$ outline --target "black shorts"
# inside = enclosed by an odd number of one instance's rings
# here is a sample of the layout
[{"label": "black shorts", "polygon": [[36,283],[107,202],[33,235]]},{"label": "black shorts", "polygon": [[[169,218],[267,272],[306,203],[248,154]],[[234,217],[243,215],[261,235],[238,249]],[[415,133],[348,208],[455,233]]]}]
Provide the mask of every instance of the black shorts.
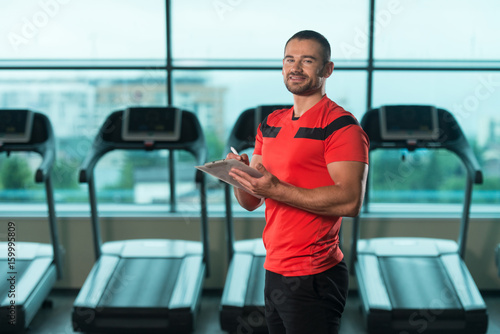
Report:
[{"label": "black shorts", "polygon": [[324,272],[315,275],[286,277],[266,270],[265,285],[265,315],[270,334],[305,334],[309,333],[320,334],[337,334],[340,324],[340,319],[347,299],[349,278],[347,266],[343,260],[340,263]]}]

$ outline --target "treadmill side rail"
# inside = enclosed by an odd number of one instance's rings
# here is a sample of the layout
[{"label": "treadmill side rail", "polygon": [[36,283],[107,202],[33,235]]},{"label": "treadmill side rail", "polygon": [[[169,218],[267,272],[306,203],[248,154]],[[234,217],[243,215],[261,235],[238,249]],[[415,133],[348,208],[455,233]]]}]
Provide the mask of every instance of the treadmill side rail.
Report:
[{"label": "treadmill side rail", "polygon": [[26,313],[25,318],[25,328],[29,325],[42,305],[49,295],[50,292],[57,280],[57,270],[55,265],[51,264],[47,269],[44,276],[40,279],[38,283],[34,288],[33,293],[28,298],[24,306],[25,312]]},{"label": "treadmill side rail", "polygon": [[225,285],[224,288],[221,304],[225,306],[236,307],[244,307],[246,292],[250,275],[253,258],[252,254],[235,253],[229,267]]},{"label": "treadmill side rail", "polygon": [[358,255],[358,260],[355,266],[356,273],[359,281],[359,285],[360,293],[364,295],[363,300],[367,302],[365,306],[369,305],[371,309],[391,312],[392,309],[391,302],[381,274],[377,256],[365,254],[361,255]]},{"label": "treadmill side rail", "polygon": [[80,307],[91,308],[95,308],[98,304],[114,271],[119,263],[119,258],[115,256],[102,255],[98,261],[96,262],[84,283],[74,303],[73,309]]},{"label": "treadmill side rail", "polygon": [[454,254],[452,255],[442,255],[441,260],[450,275],[450,278],[455,288],[455,290],[463,307],[466,312],[477,310],[486,310],[486,305],[468,269],[458,254]]},{"label": "treadmill side rail", "polygon": [[258,239],[242,240],[235,242],[234,246],[235,252],[229,266],[220,307],[219,319],[221,329],[228,332],[263,333],[268,333],[265,317],[264,289],[265,273],[264,265],[265,255],[262,239]]},{"label": "treadmill side rail", "polygon": [[16,286],[17,293],[16,294],[16,303],[24,304],[28,299],[30,295],[36,288],[39,283],[45,276],[53,260],[52,258],[38,258],[31,262],[22,275],[19,281]]},{"label": "treadmill side rail", "polygon": [[205,275],[205,270],[206,270],[202,255],[194,255],[185,257],[182,262],[174,288],[169,305],[170,310],[187,308],[194,310],[193,308],[197,306],[202,288],[203,279]]},{"label": "treadmill side rail", "polygon": [[[29,262],[22,272],[17,271],[15,289],[15,300],[15,310],[10,309],[11,301],[7,292],[0,305],[0,333],[18,333],[23,331],[29,325],[44,301],[46,299],[57,279],[57,272],[52,258],[41,257]],[[8,284],[9,273],[5,273],[2,277],[2,279],[6,276],[5,280]],[[13,321],[12,325],[9,320]]]}]

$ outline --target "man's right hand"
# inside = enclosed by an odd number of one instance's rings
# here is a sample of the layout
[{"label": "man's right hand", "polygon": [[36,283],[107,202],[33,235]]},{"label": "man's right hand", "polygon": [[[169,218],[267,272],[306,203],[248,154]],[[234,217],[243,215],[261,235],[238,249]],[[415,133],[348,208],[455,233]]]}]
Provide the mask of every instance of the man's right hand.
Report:
[{"label": "man's right hand", "polygon": [[231,152],[227,154],[226,159],[235,159],[241,161],[247,165],[250,165],[250,163],[248,155],[244,153],[240,155],[237,155]]}]

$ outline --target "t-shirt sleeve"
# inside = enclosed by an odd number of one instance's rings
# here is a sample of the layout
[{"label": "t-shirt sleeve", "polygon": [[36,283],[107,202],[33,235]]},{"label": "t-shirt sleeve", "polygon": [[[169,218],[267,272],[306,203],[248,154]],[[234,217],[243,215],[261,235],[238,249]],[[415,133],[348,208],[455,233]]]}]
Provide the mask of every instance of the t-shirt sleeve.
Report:
[{"label": "t-shirt sleeve", "polygon": [[263,138],[261,130],[261,124],[258,125],[255,141],[255,145],[253,154],[256,155],[262,155],[262,140]]},{"label": "t-shirt sleeve", "polygon": [[325,142],[325,160],[327,164],[332,162],[345,161],[354,161],[363,162],[368,164],[369,156],[368,157],[369,147],[369,141],[368,137],[362,128],[358,125],[349,125],[336,131],[327,138]]}]

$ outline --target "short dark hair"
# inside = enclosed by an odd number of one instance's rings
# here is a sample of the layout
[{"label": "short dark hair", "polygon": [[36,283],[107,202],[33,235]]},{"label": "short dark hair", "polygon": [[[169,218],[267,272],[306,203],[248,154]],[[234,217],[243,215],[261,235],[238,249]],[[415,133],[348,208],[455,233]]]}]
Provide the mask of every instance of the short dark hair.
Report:
[{"label": "short dark hair", "polygon": [[324,61],[325,63],[329,61],[330,61],[331,55],[331,48],[329,43],[327,39],[321,34],[315,31],[309,30],[304,30],[296,33],[289,39],[285,45],[285,49],[289,42],[294,39],[303,40],[314,40],[318,42],[321,46],[323,50],[323,55]]}]

